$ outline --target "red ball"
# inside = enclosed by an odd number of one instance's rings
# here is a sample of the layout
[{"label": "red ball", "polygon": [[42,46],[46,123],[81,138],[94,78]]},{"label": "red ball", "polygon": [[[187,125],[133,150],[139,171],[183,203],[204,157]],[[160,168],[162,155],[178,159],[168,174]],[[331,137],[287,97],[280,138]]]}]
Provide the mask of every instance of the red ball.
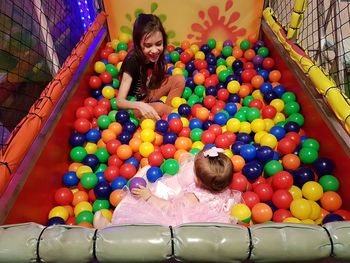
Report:
[{"label": "red ball", "polygon": [[259,197],[256,193],[251,191],[247,191],[242,194],[242,199],[243,199],[245,204],[251,209],[252,209],[254,205],[260,202],[260,198]]},{"label": "red ball", "polygon": [[167,145],[162,145],[161,148],[161,152],[164,158],[167,159],[173,158],[175,153],[177,150],[174,145],[170,144],[165,144]]},{"label": "red ball", "polygon": [[280,189],[276,191],[275,191],[272,196],[272,201],[275,206],[280,209],[289,209],[290,205],[293,200],[293,197],[289,191],[285,189]]},{"label": "red ball", "polygon": [[204,85],[206,88],[212,86],[216,86],[218,84],[218,80],[217,82],[216,78],[212,77],[214,76],[213,75],[209,76],[209,77],[205,79],[204,84]]},{"label": "red ball", "polygon": [[233,132],[226,131],[223,133],[229,140],[231,145],[232,144],[236,141],[236,136]]},{"label": "red ball", "polygon": [[273,59],[269,57],[266,57],[263,61],[262,66],[263,68],[268,70],[273,68],[275,63]]},{"label": "red ball", "polygon": [[204,106],[208,109],[211,109],[216,103],[216,98],[212,95],[207,95],[209,96],[205,96],[203,100],[203,102]]},{"label": "red ball", "polygon": [[96,105],[98,106],[94,107],[93,111],[93,115],[97,118],[103,115],[107,115],[108,114],[108,110],[105,106],[101,105]]},{"label": "red ball", "polygon": [[209,126],[208,130],[209,130],[213,132],[214,132],[215,136],[217,136],[221,134],[222,134],[222,129],[220,125],[218,124],[213,124]]},{"label": "red ball", "polygon": [[334,211],[334,213],[339,215],[343,217],[344,219],[344,221],[350,221],[350,211],[344,209],[341,209]]},{"label": "red ball", "polygon": [[205,144],[210,144],[214,143],[216,136],[214,132],[209,130],[205,130],[202,134],[201,137],[201,141]]},{"label": "red ball", "polygon": [[200,71],[202,69],[206,69],[208,65],[206,61],[204,60],[198,60],[200,59],[194,61],[194,62],[196,69]]},{"label": "red ball", "polygon": [[262,176],[258,177],[252,184],[252,188],[255,189],[259,184],[266,183],[266,179]]},{"label": "red ball", "polygon": [[221,134],[217,136],[215,140],[215,145],[220,148],[226,149],[227,147],[228,149],[231,144],[229,138],[225,135],[223,134]]},{"label": "red ball", "polygon": [[191,129],[188,127],[183,127],[183,128],[179,134],[180,137],[188,137],[189,139],[190,135]]},{"label": "red ball", "polygon": [[294,152],[295,149],[297,145],[295,143],[292,139],[288,138],[283,138],[278,142],[277,149],[278,153],[280,153],[282,155],[288,154]]},{"label": "red ball", "polygon": [[276,108],[274,106],[270,105],[268,105],[264,106],[261,110],[261,114],[263,119],[268,119],[266,118],[272,119],[274,118],[277,112]]},{"label": "red ball", "polygon": [[55,201],[57,204],[62,206],[69,205],[72,203],[74,196],[71,190],[66,187],[62,187],[62,188],[57,189],[54,196]]},{"label": "red ball", "polygon": [[123,161],[115,154],[111,155],[110,156],[108,159],[108,166],[115,166],[120,167],[123,163]]},{"label": "red ball", "polygon": [[251,69],[246,69],[244,70],[243,70],[242,74],[241,72],[242,81],[247,83],[251,81],[252,78],[256,75],[256,71]]},{"label": "red ball", "polygon": [[90,189],[88,193],[90,203],[91,202],[97,201],[95,200],[97,199],[94,192],[94,189]]},{"label": "red ball", "polygon": [[106,144],[106,148],[109,154],[116,154],[117,150],[117,149],[121,144],[121,142],[120,141],[116,139],[111,139],[113,140],[109,140]]},{"label": "red ball", "polygon": [[153,152],[149,155],[148,159],[149,165],[154,166],[160,167],[164,160],[164,158],[161,152]]},{"label": "red ball", "polygon": [[284,189],[288,190],[293,184],[293,177],[289,172],[285,171],[278,171],[271,177],[272,183],[271,181],[272,186],[275,190],[280,189]]},{"label": "red ball", "polygon": [[75,130],[81,133],[87,133],[92,127],[92,125],[90,121],[84,118],[80,118],[78,119],[74,122],[74,126]]},{"label": "red ball", "polygon": [[217,93],[217,95],[218,99],[224,102],[228,100],[229,96],[229,91],[227,89],[221,88],[223,89],[219,89]]},{"label": "red ball", "polygon": [[89,120],[93,117],[92,113],[89,109],[88,107],[84,106],[85,107],[80,107],[77,109],[75,114],[77,119],[80,118],[88,119]]},{"label": "red ball", "polygon": [[242,192],[244,192],[246,190],[248,181],[246,177],[240,173],[234,173],[233,176],[232,181],[230,185],[230,189],[232,190],[236,190]]},{"label": "red ball", "polygon": [[299,134],[295,132],[288,132],[287,134],[286,132],[285,138],[288,138],[294,141],[296,146],[298,146],[300,143],[301,139]]},{"label": "red ball", "polygon": [[200,104],[194,104],[191,109],[191,115],[195,117],[196,115],[196,113],[197,109],[202,107],[202,105]]},{"label": "red ball", "polygon": [[94,107],[99,104],[98,103],[98,102],[95,98],[91,97],[89,97],[85,99],[84,102],[84,106],[89,106]]},{"label": "red ball", "polygon": [[100,58],[102,59],[106,59],[107,60],[109,55],[111,54],[110,50],[106,49],[102,49],[100,52]]},{"label": "red ball", "polygon": [[206,80],[210,75],[210,72],[205,68],[203,69],[202,69],[198,72],[201,73],[205,76]]},{"label": "red ball", "polygon": [[169,129],[171,132],[180,133],[183,128],[183,124],[181,120],[178,118],[174,118],[172,119],[168,122],[169,124]]},{"label": "red ball", "polygon": [[271,199],[273,195],[273,190],[271,186],[269,184],[265,183],[261,183],[254,188],[254,192],[258,194],[259,197],[262,202],[266,202],[270,200],[272,200]]},{"label": "red ball", "polygon": [[112,83],[113,78],[111,74],[108,72],[102,72],[99,76],[100,80],[101,78],[102,83],[107,84]]},{"label": "red ball", "polygon": [[110,100],[106,98],[103,98],[98,101],[98,105],[100,105],[106,108],[108,112],[109,111],[110,111],[112,107],[111,104]]},{"label": "red ball", "polygon": [[119,173],[120,168],[116,166],[109,166],[105,169],[104,174],[105,178],[108,182],[112,182],[115,178],[119,176],[120,172]]},{"label": "red ball", "polygon": [[215,115],[216,114],[225,108],[223,108],[223,107],[217,104],[215,104],[211,109],[211,113]]},{"label": "red ball", "polygon": [[249,61],[245,63],[243,67],[245,69],[254,69],[254,64],[251,62]]},{"label": "red ball", "polygon": [[191,56],[187,51],[186,53],[185,51],[181,53],[180,56],[180,61],[185,64],[191,60]]},{"label": "red ball", "polygon": [[261,101],[263,100],[258,99],[254,99],[249,103],[249,107],[252,108],[256,108],[260,110],[261,110],[264,105],[265,104]]},{"label": "red ball", "polygon": [[120,171],[120,176],[121,176],[128,180],[133,177],[136,173],[137,171],[134,165],[128,163],[124,163],[120,168],[119,173]]},{"label": "red ball", "polygon": [[102,83],[101,79],[97,76],[91,76],[89,80],[89,86],[93,89],[99,89],[101,87]]},{"label": "red ball", "polygon": [[280,223],[284,221],[284,219],[289,218],[287,217],[291,217],[293,216],[291,212],[289,210],[285,209],[277,209],[274,213],[272,218],[272,222],[273,221],[277,223]]}]

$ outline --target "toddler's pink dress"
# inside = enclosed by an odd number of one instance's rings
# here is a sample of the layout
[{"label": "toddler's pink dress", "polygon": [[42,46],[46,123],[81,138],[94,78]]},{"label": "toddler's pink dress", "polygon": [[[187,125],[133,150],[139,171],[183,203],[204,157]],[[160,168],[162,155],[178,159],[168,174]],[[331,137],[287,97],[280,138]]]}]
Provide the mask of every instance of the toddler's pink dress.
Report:
[{"label": "toddler's pink dress", "polygon": [[[150,204],[140,198],[137,198],[129,192],[115,209],[113,215],[111,223],[115,225],[126,224],[143,224],[148,223],[164,225],[170,225],[175,226],[184,223],[236,223],[236,221],[230,217],[230,209],[232,205],[241,202],[241,193],[227,189],[219,193],[212,193],[197,186],[194,180],[195,176],[193,167],[194,163],[194,158],[190,158],[181,164],[179,173],[173,176],[165,175],[155,183],[149,183],[148,186],[152,192],[156,196],[170,201],[166,208],[160,208]],[[192,204],[186,203],[184,197],[185,193],[194,193],[198,199],[200,203]]]}]

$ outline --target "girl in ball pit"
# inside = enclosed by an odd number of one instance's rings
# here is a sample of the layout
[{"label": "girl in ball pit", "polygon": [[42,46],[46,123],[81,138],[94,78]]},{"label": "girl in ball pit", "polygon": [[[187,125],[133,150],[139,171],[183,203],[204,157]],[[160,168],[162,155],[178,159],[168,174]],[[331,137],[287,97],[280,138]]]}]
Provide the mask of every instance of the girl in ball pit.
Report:
[{"label": "girl in ball pit", "polygon": [[[185,86],[185,80],[183,75],[176,75],[170,76],[166,75],[166,63],[164,53],[167,46],[167,36],[159,18],[152,14],[140,14],[135,21],[133,29],[133,44],[134,48],[128,54],[122,64],[120,74],[121,78],[121,82],[117,98],[117,105],[119,109],[133,109],[137,118],[144,118],[159,119],[164,114],[168,114],[172,111],[171,100],[175,97],[181,96]],[[127,96],[134,96],[137,101],[131,101],[127,100]],[[165,103],[159,102],[159,99],[163,96],[167,96]]]},{"label": "girl in ball pit", "polygon": [[[98,229],[111,225],[130,224],[141,224],[148,223],[175,226],[184,223],[192,223],[196,222],[201,223],[207,222],[216,223],[229,223],[234,224],[238,222],[230,216],[230,210],[233,205],[241,202],[241,193],[237,191],[233,191],[229,189],[233,174],[233,165],[231,159],[224,154],[224,149],[213,147],[212,148],[201,151],[194,157],[190,154],[183,156],[178,174],[174,176],[163,176],[163,177],[147,187],[141,186],[131,189],[131,191],[126,190],[127,194],[114,210],[111,223],[104,217],[100,211],[96,212],[94,218],[94,227]],[[145,177],[146,173],[150,166],[145,166],[134,176]]]}]

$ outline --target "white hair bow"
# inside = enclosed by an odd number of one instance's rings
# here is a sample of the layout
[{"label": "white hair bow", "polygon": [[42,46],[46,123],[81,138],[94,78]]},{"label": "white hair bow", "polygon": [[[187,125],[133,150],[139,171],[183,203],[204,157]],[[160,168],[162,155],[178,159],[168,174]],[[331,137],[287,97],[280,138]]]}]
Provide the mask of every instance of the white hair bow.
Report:
[{"label": "white hair bow", "polygon": [[218,153],[223,153],[224,151],[224,149],[215,147],[213,147],[209,149],[204,151],[203,153],[204,157],[216,157],[220,154]]}]

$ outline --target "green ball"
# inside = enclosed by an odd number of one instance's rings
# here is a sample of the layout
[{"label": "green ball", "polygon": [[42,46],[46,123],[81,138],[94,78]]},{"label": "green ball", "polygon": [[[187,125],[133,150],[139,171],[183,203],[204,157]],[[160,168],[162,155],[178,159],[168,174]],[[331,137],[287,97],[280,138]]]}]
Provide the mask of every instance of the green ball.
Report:
[{"label": "green ball", "polygon": [[244,106],[243,106],[238,110],[241,112],[245,114],[248,112],[249,108],[250,107]]},{"label": "green ball", "polygon": [[77,225],[83,222],[87,222],[91,224],[93,223],[93,220],[94,216],[92,212],[86,210],[81,212],[77,215],[76,219],[76,223]]},{"label": "green ball", "polygon": [[284,113],[288,116],[289,116],[294,113],[296,113],[300,111],[300,107],[299,103],[298,103],[295,101],[290,101],[285,104]]},{"label": "green ball", "polygon": [[106,148],[100,148],[96,150],[95,154],[101,163],[105,163],[107,162],[110,155],[107,150]]},{"label": "green ball", "polygon": [[109,118],[111,122],[116,122],[115,115],[116,117],[117,110],[111,110],[108,114],[108,118]]},{"label": "green ball", "polygon": [[193,94],[188,98],[187,104],[188,102],[188,105],[192,106],[191,107],[198,102],[199,102],[199,97],[197,95]]},{"label": "green ball", "polygon": [[311,164],[315,162],[318,158],[318,153],[315,149],[308,147],[302,147],[299,152],[299,157],[302,163],[307,164]]},{"label": "green ball", "polygon": [[112,64],[107,64],[106,67],[106,72],[110,73],[114,79],[118,74],[118,71],[116,67]]},{"label": "green ball", "polygon": [[292,101],[296,101],[296,95],[292,92],[285,92],[282,96],[281,98],[284,102],[285,104]]},{"label": "green ball", "polygon": [[227,63],[225,59],[221,58],[219,58],[216,62],[216,67],[221,66],[219,65],[227,66]]},{"label": "green ball", "polygon": [[304,142],[303,140],[302,147],[306,147],[311,148],[317,151],[319,151],[320,147],[320,145],[318,141],[314,139],[310,138],[306,139]]},{"label": "green ball", "polygon": [[119,42],[117,46],[117,50],[118,52],[122,50],[123,50],[127,51],[128,49],[128,45],[127,44],[123,42]]},{"label": "green ball", "polygon": [[164,168],[164,173],[171,175],[175,175],[179,170],[179,163],[174,159],[168,159],[166,160],[165,160],[163,164],[162,164]]},{"label": "green ball", "polygon": [[96,173],[100,172],[104,172],[108,166],[104,163],[101,163],[96,169],[94,172]]},{"label": "green ball", "polygon": [[174,50],[174,52],[173,50],[170,54],[170,58],[173,63],[177,62],[178,60],[179,62],[180,56],[179,52]]},{"label": "green ball", "polygon": [[266,57],[269,55],[269,51],[268,48],[264,47],[260,47],[257,52],[258,54],[259,55],[265,58]]},{"label": "green ball", "polygon": [[249,108],[249,109],[246,114],[246,117],[249,122],[251,122],[256,119],[259,119],[260,117],[260,110],[256,108]]},{"label": "green ball", "polygon": [[231,74],[230,73],[228,70],[223,70],[219,73],[218,77],[221,82],[226,82],[227,77]]},{"label": "green ball", "polygon": [[94,188],[97,184],[98,183],[98,179],[95,173],[90,172],[88,173],[84,173],[80,180],[81,185],[86,189],[90,189]]},{"label": "green ball", "polygon": [[85,148],[81,146],[77,146],[73,148],[72,148],[70,152],[70,158],[75,162],[80,162],[84,159],[87,154],[87,152]]},{"label": "green ball", "polygon": [[130,117],[130,121],[135,124],[136,127],[140,126],[139,125],[139,120],[138,119],[134,117]]},{"label": "green ball", "polygon": [[243,100],[243,105],[247,107],[248,107],[251,101],[255,99],[254,98],[252,95],[250,95],[246,96]]},{"label": "green ball", "polygon": [[284,127],[284,125],[288,122],[285,120],[283,121],[281,121],[276,124],[277,126]]},{"label": "green ball", "polygon": [[233,48],[230,46],[225,46],[224,48],[223,46],[222,53],[222,54],[224,57],[228,57],[232,55]]},{"label": "green ball", "polygon": [[184,77],[187,78],[189,75],[188,71],[186,69],[182,69]]},{"label": "green ball", "polygon": [[242,49],[244,51],[249,49],[250,47],[250,42],[247,40],[242,40],[240,44],[241,51]]},{"label": "green ball", "polygon": [[120,82],[117,78],[113,78],[112,86],[115,88],[119,88],[120,84]]},{"label": "green ball", "polygon": [[198,152],[202,151],[201,150],[197,148],[193,148],[189,151],[191,155],[192,154],[194,157]]},{"label": "green ball", "polygon": [[130,101],[137,101],[137,100],[135,96],[127,96],[127,100]]},{"label": "green ball", "polygon": [[110,207],[110,202],[108,200],[102,199],[97,199],[93,204],[93,210],[94,212],[98,211],[102,209],[109,209]]},{"label": "green ball", "polygon": [[182,98],[188,99],[192,94],[192,92],[191,88],[187,87],[185,87],[182,94]]},{"label": "green ball", "polygon": [[292,121],[295,122],[301,127],[304,125],[304,119],[303,115],[302,115],[299,113],[292,113],[287,119],[288,122]]},{"label": "green ball", "polygon": [[238,119],[240,122],[243,122],[247,120],[246,117],[246,113],[245,113],[242,111],[238,111],[234,116],[234,118]]},{"label": "green ball", "polygon": [[229,75],[234,74],[234,71],[232,67],[228,66],[227,67],[227,71],[231,74]]},{"label": "green ball", "polygon": [[319,182],[322,187],[324,192],[330,191],[334,191],[334,192],[338,191],[340,184],[338,180],[335,176],[331,175],[323,175],[319,180]]},{"label": "green ball", "polygon": [[117,103],[117,99],[115,98],[114,98],[110,99],[110,101],[112,110],[118,110]]},{"label": "green ball", "polygon": [[212,38],[211,38],[207,40],[207,45],[208,45],[210,49],[212,49],[216,47],[216,40]]},{"label": "green ball", "polygon": [[130,109],[126,111],[128,112],[130,117],[134,117],[134,111]]},{"label": "green ball", "polygon": [[264,167],[264,171],[267,176],[272,176],[276,173],[283,170],[283,166],[282,165],[279,161],[275,160],[270,160],[272,161],[267,162]]},{"label": "green ball", "polygon": [[190,135],[190,137],[193,142],[197,141],[201,141],[201,137],[203,132],[203,130],[199,128],[193,128],[195,129],[191,130]]},{"label": "green ball", "polygon": [[199,97],[203,97],[205,92],[205,87],[202,85],[197,85],[194,90],[195,95],[197,95]]},{"label": "green ball", "polygon": [[97,123],[99,127],[100,128],[104,130],[105,129],[107,129],[111,122],[110,118],[109,117],[105,115],[102,115],[98,117],[97,122]]}]

